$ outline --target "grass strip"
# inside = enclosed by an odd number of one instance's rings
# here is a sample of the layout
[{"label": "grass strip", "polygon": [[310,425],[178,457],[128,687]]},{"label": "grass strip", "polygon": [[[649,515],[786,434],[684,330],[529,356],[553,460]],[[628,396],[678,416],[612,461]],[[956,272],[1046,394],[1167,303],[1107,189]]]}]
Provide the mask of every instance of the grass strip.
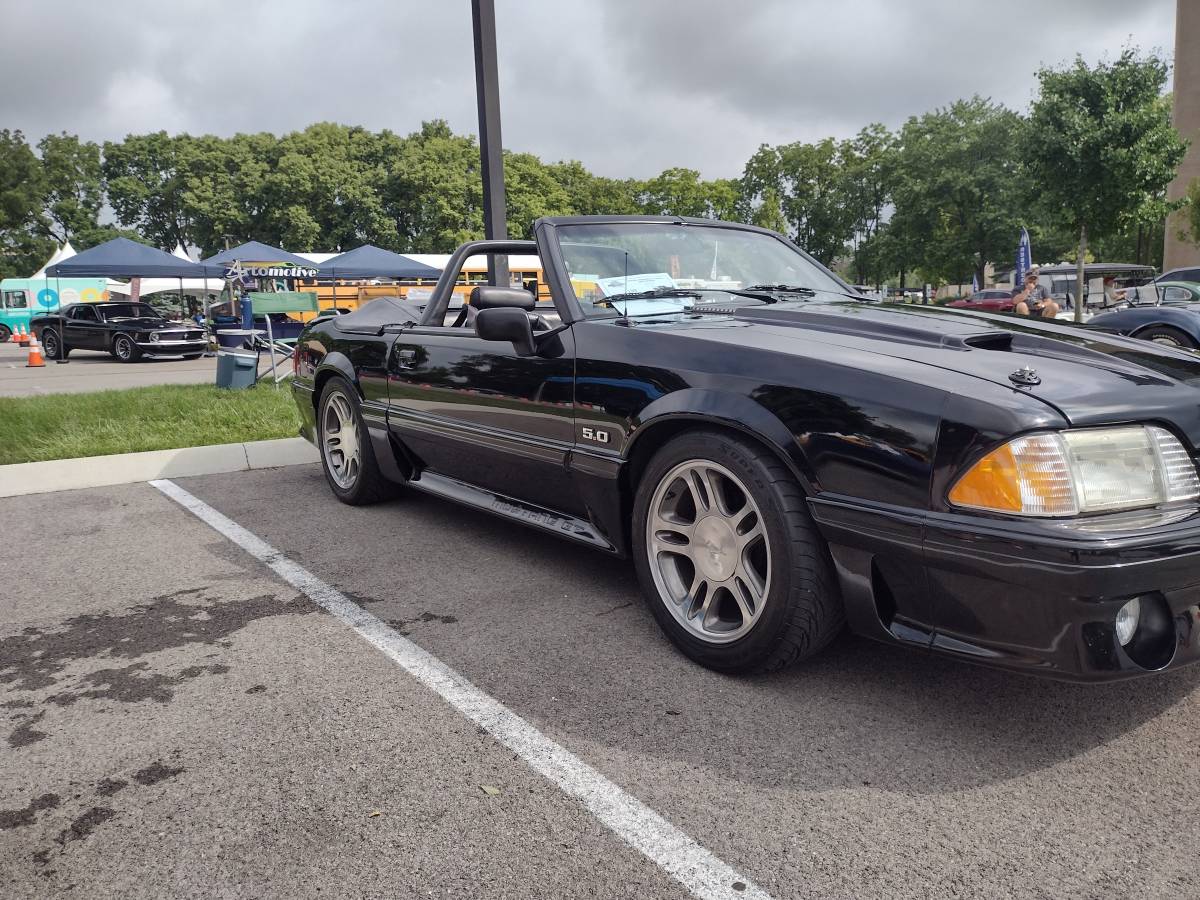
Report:
[{"label": "grass strip", "polygon": [[242,442],[297,436],[300,421],[296,405],[286,384],[277,389],[268,384],[242,390],[228,390],[209,385],[164,385],[122,390],[0,399],[0,464],[4,464]]}]

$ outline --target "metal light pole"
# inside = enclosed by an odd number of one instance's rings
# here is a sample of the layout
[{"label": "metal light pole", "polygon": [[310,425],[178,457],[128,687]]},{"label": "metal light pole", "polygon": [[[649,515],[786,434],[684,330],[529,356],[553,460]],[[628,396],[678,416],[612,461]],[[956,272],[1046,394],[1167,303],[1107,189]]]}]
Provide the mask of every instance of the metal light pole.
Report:
[{"label": "metal light pole", "polygon": [[[479,139],[483,188],[483,206],[485,238],[499,240],[507,239],[506,210],[499,103],[495,16],[494,0],[472,0],[472,13],[479,126]],[[508,287],[509,281],[507,257],[493,255],[488,257],[488,276],[490,284]]]}]

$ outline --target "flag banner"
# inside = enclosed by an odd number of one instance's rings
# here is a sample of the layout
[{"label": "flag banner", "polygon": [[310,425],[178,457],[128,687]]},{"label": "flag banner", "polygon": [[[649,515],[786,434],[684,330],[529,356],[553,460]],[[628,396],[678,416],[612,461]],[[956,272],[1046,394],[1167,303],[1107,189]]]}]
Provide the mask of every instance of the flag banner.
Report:
[{"label": "flag banner", "polygon": [[1030,239],[1027,229],[1023,227],[1021,231],[1021,235],[1017,251],[1016,262],[1016,270],[1014,280],[1014,286],[1019,286],[1023,281],[1026,273],[1032,268]]}]

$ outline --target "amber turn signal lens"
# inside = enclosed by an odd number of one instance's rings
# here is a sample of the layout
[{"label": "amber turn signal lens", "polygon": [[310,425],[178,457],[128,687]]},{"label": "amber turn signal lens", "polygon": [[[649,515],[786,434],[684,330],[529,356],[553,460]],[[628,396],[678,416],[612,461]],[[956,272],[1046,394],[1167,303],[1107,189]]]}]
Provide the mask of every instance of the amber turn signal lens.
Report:
[{"label": "amber turn signal lens", "polygon": [[1063,440],[1058,434],[1046,433],[1018,438],[993,450],[973,465],[956,483],[949,494],[949,501],[957,506],[991,511],[1040,516],[1075,515],[1079,512],[1072,483],[1072,475]]},{"label": "amber turn signal lens", "polygon": [[1023,507],[1017,482],[1016,465],[1010,446],[1004,445],[990,453],[974,465],[956,484],[949,495],[950,502],[959,506],[1020,513]]}]

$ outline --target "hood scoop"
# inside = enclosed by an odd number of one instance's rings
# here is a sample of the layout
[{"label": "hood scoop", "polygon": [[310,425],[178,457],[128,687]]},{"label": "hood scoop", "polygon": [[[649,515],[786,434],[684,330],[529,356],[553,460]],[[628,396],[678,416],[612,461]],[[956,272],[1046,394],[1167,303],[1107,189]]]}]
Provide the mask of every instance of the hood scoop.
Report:
[{"label": "hood scoop", "polygon": [[867,305],[857,304],[853,306],[813,307],[798,309],[777,309],[770,307],[739,307],[734,312],[735,317],[765,324],[786,325],[817,331],[885,341],[894,344],[906,344],[957,350],[982,349],[1007,351],[1011,349],[1012,335],[1004,331],[981,331],[975,322],[958,318],[911,315],[901,310],[879,310]]}]

